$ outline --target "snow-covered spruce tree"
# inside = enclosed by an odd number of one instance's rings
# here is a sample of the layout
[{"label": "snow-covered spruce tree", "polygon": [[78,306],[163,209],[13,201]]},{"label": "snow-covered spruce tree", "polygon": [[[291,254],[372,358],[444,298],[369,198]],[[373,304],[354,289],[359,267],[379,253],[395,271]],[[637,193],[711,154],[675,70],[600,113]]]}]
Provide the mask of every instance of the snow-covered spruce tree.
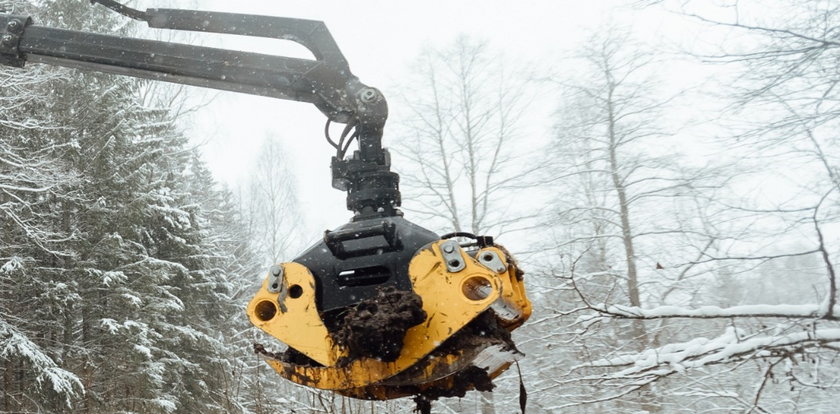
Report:
[{"label": "snow-covered spruce tree", "polygon": [[48,90],[37,87],[55,82],[56,74],[37,68],[26,73],[8,70],[0,71],[2,117],[0,121],[0,370],[2,374],[0,409],[13,412],[21,401],[27,401],[33,393],[40,393],[39,401],[64,400],[80,391],[81,385],[78,377],[61,365],[68,348],[62,345],[65,309],[77,299],[71,287],[62,276],[62,267],[73,255],[67,244],[77,238],[60,207],[76,202],[79,196],[74,187],[78,184],[77,175],[62,157],[77,144],[73,139],[56,140],[51,134],[61,126],[49,119],[33,119],[30,115],[33,108],[44,108],[50,98]]},{"label": "snow-covered spruce tree", "polygon": [[[4,381],[1,394],[4,411],[95,412],[241,412],[240,398],[230,377],[233,348],[224,340],[243,325],[231,322],[242,314],[241,305],[231,298],[230,263],[237,262],[225,248],[239,243],[217,237],[222,226],[234,227],[232,210],[204,172],[198,178],[184,174],[191,157],[166,108],[150,108],[140,105],[137,80],[37,66],[21,71],[2,72],[11,86],[3,89],[3,102],[9,102],[10,111],[4,111],[0,140],[3,153],[0,174],[3,179],[0,255],[3,259],[0,274],[0,367]],[[41,21],[84,30],[118,30],[123,22],[72,1],[49,2],[38,14]]]},{"label": "snow-covered spruce tree", "polygon": [[[42,67],[35,67],[25,71],[6,69],[1,70],[0,105],[2,109],[0,120],[0,369],[2,376],[0,399],[3,411],[18,411],[25,407],[33,410],[54,405],[64,405],[83,388],[79,377],[68,368],[66,362],[69,350],[62,334],[67,323],[66,310],[78,299],[71,284],[66,283],[63,267],[74,256],[69,244],[77,238],[62,208],[78,201],[79,195],[75,188],[79,183],[77,175],[64,157],[78,145],[73,136],[56,139],[58,131],[66,131],[61,121],[47,115],[53,102],[52,87],[59,83],[62,73]],[[23,2],[3,5],[11,11],[25,13],[33,8]]]}]

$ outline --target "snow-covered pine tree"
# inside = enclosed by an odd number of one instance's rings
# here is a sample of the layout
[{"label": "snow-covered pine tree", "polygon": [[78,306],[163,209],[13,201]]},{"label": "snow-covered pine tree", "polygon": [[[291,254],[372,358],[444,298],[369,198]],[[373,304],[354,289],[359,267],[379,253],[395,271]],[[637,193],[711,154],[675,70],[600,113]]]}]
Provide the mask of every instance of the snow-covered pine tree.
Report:
[{"label": "snow-covered pine tree", "polygon": [[[234,210],[225,193],[217,190],[205,168],[192,158],[185,139],[174,127],[168,108],[146,108],[137,93],[140,83],[131,79],[38,66],[22,71],[3,71],[3,80],[11,85],[0,92],[9,109],[3,112],[0,135],[2,189],[0,227],[0,266],[0,367],[3,379],[3,411],[94,412],[241,412],[243,398],[232,375],[249,355],[226,339],[243,328],[241,300],[233,297],[241,290],[228,275],[249,272],[247,243],[224,231],[236,228]],[[121,31],[124,21],[72,1],[52,1],[37,12],[41,21],[81,30]]]}]

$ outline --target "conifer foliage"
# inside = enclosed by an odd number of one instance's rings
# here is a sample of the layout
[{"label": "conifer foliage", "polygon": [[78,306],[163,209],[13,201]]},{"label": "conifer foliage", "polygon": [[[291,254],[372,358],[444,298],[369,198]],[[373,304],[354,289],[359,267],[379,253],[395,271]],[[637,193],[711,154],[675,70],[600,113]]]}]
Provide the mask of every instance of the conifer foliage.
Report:
[{"label": "conifer foliage", "polygon": [[[142,83],[133,79],[34,65],[25,70],[3,69],[0,75],[0,260],[0,412],[247,412],[248,398],[236,375],[241,375],[247,349],[228,341],[246,326],[240,295],[254,269],[237,222],[238,216],[228,194],[218,189],[209,173],[176,128],[168,108],[148,107],[138,94]],[[42,21],[81,30],[120,31],[125,23],[76,1],[44,1],[36,12],[29,3],[15,6],[37,15]]]}]

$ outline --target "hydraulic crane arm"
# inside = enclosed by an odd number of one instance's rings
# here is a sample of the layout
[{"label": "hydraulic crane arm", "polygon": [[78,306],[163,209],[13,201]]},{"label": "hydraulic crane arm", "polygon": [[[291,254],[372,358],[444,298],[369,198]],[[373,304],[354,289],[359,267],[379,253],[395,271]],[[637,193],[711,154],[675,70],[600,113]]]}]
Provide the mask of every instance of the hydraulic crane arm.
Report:
[{"label": "hydraulic crane arm", "polygon": [[153,28],[208,32],[280,39],[296,42],[311,51],[316,60],[297,58],[75,31],[35,25],[30,17],[0,14],[0,64],[21,67],[28,62],[57,65],[297,101],[312,103],[331,121],[354,127],[359,143],[359,153],[352,159],[343,160],[343,150],[333,161],[333,187],[348,192],[348,209],[369,215],[379,210],[392,216],[399,205],[398,176],[390,171],[390,159],[380,143],[388,113],[386,100],[378,90],[362,83],[351,72],[347,62],[323,22],[267,16],[171,9],[134,10],[111,1],[97,0],[107,6],[133,18],[147,22]]},{"label": "hydraulic crane arm", "polygon": [[156,28],[208,32],[290,40],[302,45],[312,52],[316,60],[300,59],[262,54],[66,30],[35,25],[30,18],[23,16],[1,15],[0,22],[4,30],[0,51],[4,64],[23,66],[25,62],[44,63],[80,68],[284,99],[313,103],[332,121],[343,123],[362,120],[381,129],[387,117],[387,106],[380,92],[363,84],[352,74],[346,61],[324,24],[319,21],[276,17],[174,9],[150,9],[142,13],[150,27]]}]

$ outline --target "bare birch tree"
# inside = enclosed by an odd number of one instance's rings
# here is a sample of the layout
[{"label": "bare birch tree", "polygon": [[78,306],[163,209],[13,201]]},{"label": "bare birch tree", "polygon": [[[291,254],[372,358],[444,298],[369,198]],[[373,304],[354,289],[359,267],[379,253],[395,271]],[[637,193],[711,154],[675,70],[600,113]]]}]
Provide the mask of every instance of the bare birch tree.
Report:
[{"label": "bare birch tree", "polygon": [[287,163],[288,158],[279,139],[275,137],[266,137],[252,171],[252,178],[246,189],[245,202],[248,216],[252,224],[255,237],[255,249],[262,252],[263,259],[267,263],[275,263],[289,258],[289,255],[295,253],[290,249],[298,241],[296,236],[300,223],[300,212],[297,206],[297,196],[292,172]]},{"label": "bare birch tree", "polygon": [[410,110],[399,131],[400,143],[396,151],[407,160],[399,165],[410,165],[402,174],[406,197],[412,201],[403,207],[413,214],[433,221],[438,228],[448,231],[501,234],[522,224],[517,222],[528,214],[500,200],[511,200],[510,193],[525,186],[525,182],[536,169],[525,162],[519,119],[527,107],[528,94],[523,80],[527,74],[510,74],[497,56],[486,43],[462,36],[445,49],[428,50],[421,54],[416,63],[416,78],[407,80],[402,99]]},{"label": "bare birch tree", "polygon": [[[696,52],[705,62],[724,63],[743,70],[734,78],[724,78],[733,103],[723,109],[727,117],[720,125],[720,162],[731,164],[719,186],[699,187],[691,184],[693,202],[684,199],[677,211],[649,205],[658,222],[669,220],[682,224],[676,238],[662,239],[663,229],[652,233],[659,249],[668,249],[666,261],[650,250],[633,249],[636,260],[648,260],[648,274],[665,276],[668,282],[640,277],[641,305],[628,305],[584,291],[592,275],[585,262],[599,251],[597,243],[589,243],[585,252],[572,257],[564,273],[583,305],[572,311],[581,311],[575,325],[583,332],[591,332],[617,320],[643,321],[648,333],[647,348],[640,352],[618,351],[576,366],[572,373],[607,392],[578,400],[596,404],[611,398],[626,399],[643,386],[679,393],[680,398],[667,398],[662,404],[689,404],[696,410],[727,406],[750,412],[828,409],[824,395],[835,387],[830,378],[837,373],[836,275],[837,207],[838,194],[834,104],[837,53],[831,36],[836,30],[837,7],[826,2],[783,3],[731,2],[732,20],[722,21],[687,12],[694,19],[740,34],[719,53]],[[601,217],[602,205],[593,212],[583,209],[578,217]],[[781,273],[787,277],[773,279],[779,286],[768,286],[767,275]],[[621,208],[607,213],[621,218]],[[594,226],[591,232],[600,239],[600,229]],[[613,219],[611,225],[618,226],[625,221]],[[724,297],[737,289],[741,294]]]},{"label": "bare birch tree", "polygon": [[[539,209],[530,203],[514,204],[512,194],[526,186],[527,181],[537,181],[531,176],[537,168],[525,160],[527,145],[519,132],[522,126],[520,119],[526,109],[529,97],[526,85],[527,74],[509,72],[498,55],[484,42],[461,35],[447,48],[426,50],[417,58],[415,77],[406,81],[402,100],[410,110],[397,133],[401,141],[395,150],[403,159],[398,164],[407,168],[401,172],[404,191],[404,209],[424,221],[425,225],[442,232],[465,232],[497,236],[525,227],[524,221]],[[486,414],[495,413],[493,393],[482,393],[481,412]]]},{"label": "bare birch tree", "polygon": [[[654,56],[618,29],[608,29],[587,41],[575,66],[584,70],[580,78],[572,80],[559,76],[554,79],[564,92],[557,128],[557,138],[548,154],[558,167],[549,173],[558,194],[550,225],[559,227],[562,231],[560,244],[553,248],[570,256],[564,271],[549,273],[569,282],[575,291],[597,296],[596,302],[622,303],[635,307],[656,301],[654,286],[663,262],[673,265],[653,247],[686,231],[673,219],[666,216],[672,202],[697,186],[704,186],[705,172],[680,168],[677,156],[665,150],[674,139],[666,130],[663,114],[671,100],[656,91],[653,73]],[[644,350],[653,343],[656,335],[641,321],[633,321],[628,325],[614,322],[581,334],[581,341],[603,340],[607,347],[592,345],[582,357],[588,359],[619,350]],[[661,408],[651,388],[637,386],[618,396],[630,407],[636,399],[636,408],[655,412]],[[572,400],[594,402],[590,389],[584,388],[578,397],[568,396]],[[629,393],[642,392],[638,397],[628,398]],[[579,303],[583,295],[569,300]]]}]

